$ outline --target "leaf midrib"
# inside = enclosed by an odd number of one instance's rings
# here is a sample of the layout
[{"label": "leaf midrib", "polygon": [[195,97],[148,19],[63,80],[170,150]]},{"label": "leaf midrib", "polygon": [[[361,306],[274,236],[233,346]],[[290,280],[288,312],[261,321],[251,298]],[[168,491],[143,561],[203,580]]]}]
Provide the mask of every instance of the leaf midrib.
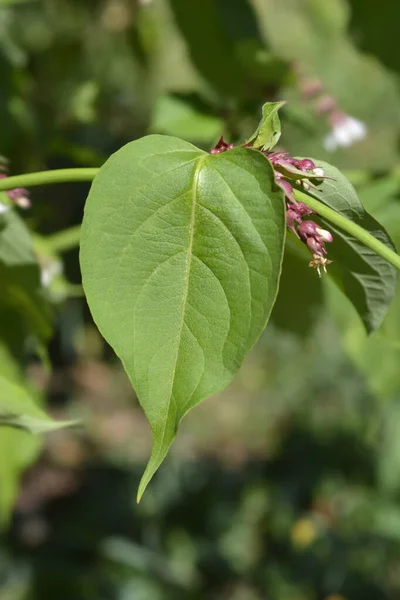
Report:
[{"label": "leaf midrib", "polygon": [[[189,225],[189,241],[187,251],[187,262],[185,276],[185,283],[182,301],[181,320],[177,336],[178,344],[176,355],[175,364],[172,372],[171,383],[171,391],[167,406],[167,415],[169,414],[171,403],[173,396],[173,390],[177,365],[179,357],[183,329],[185,322],[186,307],[188,299],[189,290],[190,274],[193,255],[193,248],[195,228],[197,197],[199,182],[200,172],[207,155],[200,156],[194,175],[194,179],[191,198],[191,213]],[[158,461],[164,442],[168,418],[166,419],[164,425],[157,457],[154,458],[154,462]]]}]

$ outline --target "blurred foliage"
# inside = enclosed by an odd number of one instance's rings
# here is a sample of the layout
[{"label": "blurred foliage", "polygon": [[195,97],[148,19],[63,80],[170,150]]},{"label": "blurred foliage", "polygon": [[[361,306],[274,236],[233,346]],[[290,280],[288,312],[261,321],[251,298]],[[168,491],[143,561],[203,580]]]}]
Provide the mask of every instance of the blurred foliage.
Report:
[{"label": "blurred foliage", "polygon": [[[32,190],[32,208],[24,213],[7,212],[0,217],[0,375],[23,387],[57,419],[81,418],[83,427],[49,434],[43,439],[5,427],[0,427],[0,600],[191,600],[395,600],[400,597],[400,295],[388,313],[381,329],[368,338],[352,307],[328,281],[320,282],[307,267],[293,240],[288,244],[281,288],[270,325],[229,389],[198,408],[185,422],[171,456],[138,507],[134,495],[150,445],[150,433],[121,366],[94,327],[81,293],[77,246],[87,184],[72,184]],[[369,212],[386,226],[400,246],[400,98],[397,32],[399,8],[397,0],[266,0],[0,0],[0,155],[8,157],[11,173],[71,166],[99,166],[109,154],[127,142],[152,131],[181,137],[209,150],[222,134],[231,142],[247,138],[256,125],[264,101],[290,100],[283,110],[281,147],[296,155],[319,157],[347,170]],[[366,123],[366,139],[330,153],[324,148],[324,137],[332,127],[326,107],[333,100],[338,109]]]}]

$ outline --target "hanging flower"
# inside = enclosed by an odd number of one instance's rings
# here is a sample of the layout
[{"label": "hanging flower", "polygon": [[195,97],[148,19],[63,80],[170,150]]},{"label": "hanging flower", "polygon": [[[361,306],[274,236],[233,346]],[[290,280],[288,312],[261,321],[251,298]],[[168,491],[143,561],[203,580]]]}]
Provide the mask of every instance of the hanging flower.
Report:
[{"label": "hanging flower", "polygon": [[312,259],[309,264],[309,267],[314,268],[316,268],[319,277],[321,277],[322,276],[321,267],[326,274],[327,272],[326,265],[330,264],[333,262],[332,261],[318,254],[312,254]]},{"label": "hanging flower", "polygon": [[365,138],[367,134],[367,126],[362,122],[338,110],[332,113],[329,120],[330,120],[331,130],[329,134],[325,136],[323,143],[325,150],[332,152],[341,147],[350,147],[352,144]]},{"label": "hanging flower", "polygon": [[[263,152],[273,167],[276,184],[283,190],[286,201],[286,226],[298,239],[304,243],[311,252],[312,258],[309,266],[317,269],[318,275],[322,275],[321,269],[326,273],[326,266],[332,262],[325,257],[327,253],[325,243],[333,242],[333,236],[329,231],[322,228],[316,222],[303,219],[316,213],[304,203],[296,201],[292,182],[301,187],[307,191],[319,185],[326,176],[323,169],[315,164],[313,160],[308,158],[298,159],[290,156],[288,152],[279,151],[277,152]],[[221,137],[215,147],[210,151],[213,155],[225,152],[234,148],[234,144],[229,144]]]},{"label": "hanging flower", "polygon": [[10,208],[11,207],[4,204],[5,203],[0,202],[0,216],[4,215]]}]

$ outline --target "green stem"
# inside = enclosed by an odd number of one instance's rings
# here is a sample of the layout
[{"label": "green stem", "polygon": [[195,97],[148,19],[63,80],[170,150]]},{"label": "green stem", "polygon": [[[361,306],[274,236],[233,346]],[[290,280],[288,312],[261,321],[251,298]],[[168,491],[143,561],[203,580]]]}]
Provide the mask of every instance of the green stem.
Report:
[{"label": "green stem", "polygon": [[81,225],[78,225],[62,230],[53,234],[46,236],[46,243],[50,245],[52,250],[57,253],[66,251],[79,246],[81,229]]},{"label": "green stem", "polygon": [[[300,191],[295,191],[295,195],[299,201],[303,202],[321,216],[356,238],[385,259],[391,264],[400,270],[400,256],[361,227],[338,213],[317,200]],[[95,168],[74,168],[72,169],[64,169],[54,170],[32,173],[0,179],[0,191],[4,191],[14,189],[20,187],[32,187],[49,184],[72,182],[92,181],[99,169]],[[61,233],[56,235],[52,242],[57,245],[59,250],[66,249],[76,242],[79,231],[76,229],[71,239],[68,240],[66,235],[64,241]],[[57,241],[57,235],[60,237]]]},{"label": "green stem", "polygon": [[97,168],[74,168],[72,169],[61,169],[38,172],[15,176],[8,177],[0,180],[0,191],[11,190],[17,188],[26,188],[50,184],[74,182],[92,181],[98,170]]},{"label": "green stem", "polygon": [[356,238],[386,260],[400,271],[400,256],[368,232],[358,225],[327,206],[321,202],[296,189],[294,193],[297,200],[307,205],[319,215],[330,222]]}]

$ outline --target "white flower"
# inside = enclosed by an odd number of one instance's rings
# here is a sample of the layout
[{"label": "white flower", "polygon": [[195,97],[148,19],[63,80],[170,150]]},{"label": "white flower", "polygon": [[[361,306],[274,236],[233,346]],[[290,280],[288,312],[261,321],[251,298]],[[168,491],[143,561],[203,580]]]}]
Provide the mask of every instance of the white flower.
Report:
[{"label": "white flower", "polygon": [[350,147],[352,144],[365,138],[368,130],[366,124],[348,115],[341,113],[335,113],[332,118],[332,129],[330,133],[324,137],[323,144],[325,150],[332,152],[341,147]]},{"label": "white flower", "polygon": [[0,216],[6,213],[10,208],[11,207],[0,202]]},{"label": "white flower", "polygon": [[41,270],[41,282],[44,287],[48,287],[55,278],[63,272],[63,266],[61,262],[57,260],[52,260],[46,264],[48,265],[43,266]]},{"label": "white flower", "polygon": [[15,199],[15,203],[18,207],[22,209],[26,209],[30,208],[31,204],[30,199],[26,196],[21,196]]},{"label": "white flower", "polygon": [[325,242],[331,242],[333,241],[333,237],[331,233],[328,231],[318,227],[317,226],[316,231],[320,237]]},{"label": "white flower", "polygon": [[323,178],[325,177],[325,173],[323,168],[319,167],[315,167],[312,171],[313,178]]}]

